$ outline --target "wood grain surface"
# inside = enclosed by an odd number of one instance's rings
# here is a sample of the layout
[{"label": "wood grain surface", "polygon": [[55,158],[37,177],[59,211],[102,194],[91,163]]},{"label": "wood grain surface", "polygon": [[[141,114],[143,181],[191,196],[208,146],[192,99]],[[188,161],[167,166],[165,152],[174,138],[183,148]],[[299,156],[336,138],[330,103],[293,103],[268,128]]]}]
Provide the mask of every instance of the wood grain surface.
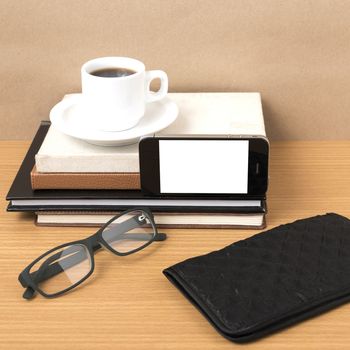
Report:
[{"label": "wood grain surface", "polygon": [[[7,204],[4,198],[29,144],[23,141],[1,141],[0,146],[1,195],[0,232],[1,237],[0,270],[1,281],[0,298],[0,349],[224,349],[230,349],[237,346],[220,336],[203,317],[162,275],[162,269],[187,258],[214,250],[258,232],[251,230],[166,230],[169,238],[164,242],[155,243],[142,252],[128,257],[116,257],[103,250],[96,255],[96,266],[94,274],[83,286],[60,298],[47,300],[39,296],[29,302],[21,298],[23,290],[17,280],[18,273],[37,256],[56,245],[85,237],[93,232],[88,228],[59,228],[35,227],[32,214],[6,213],[5,209]],[[270,188],[268,196],[268,228],[300,218],[328,212],[335,212],[350,217],[350,142],[311,142],[281,142],[272,144],[270,171]],[[350,349],[350,304],[348,304],[253,343],[243,346],[249,349]]]}]

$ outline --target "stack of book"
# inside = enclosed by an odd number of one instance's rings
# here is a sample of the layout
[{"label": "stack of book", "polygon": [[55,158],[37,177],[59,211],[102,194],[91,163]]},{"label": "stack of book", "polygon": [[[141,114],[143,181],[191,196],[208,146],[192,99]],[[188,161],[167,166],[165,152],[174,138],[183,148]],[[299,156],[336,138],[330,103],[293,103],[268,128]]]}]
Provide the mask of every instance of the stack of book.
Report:
[{"label": "stack of book", "polygon": [[[100,225],[121,211],[137,207],[149,207],[154,214],[156,223],[162,227],[216,227],[227,228],[240,227],[261,228],[265,226],[266,203],[265,196],[254,197],[245,195],[240,198],[236,195],[231,197],[170,197],[147,195],[140,190],[138,144],[115,147],[96,146],[63,134],[55,129],[49,122],[43,121],[40,126],[7,196],[9,202],[8,211],[35,211],[38,225],[73,226],[91,226]],[[201,94],[169,94],[178,105],[181,112],[176,123],[162,132],[179,135],[190,118],[200,118],[205,113],[233,113],[239,106],[240,115],[235,117],[242,122],[237,124],[237,134],[266,135],[262,113],[260,95],[256,93],[239,94],[235,93],[205,93]],[[245,112],[244,105],[248,106]]]}]

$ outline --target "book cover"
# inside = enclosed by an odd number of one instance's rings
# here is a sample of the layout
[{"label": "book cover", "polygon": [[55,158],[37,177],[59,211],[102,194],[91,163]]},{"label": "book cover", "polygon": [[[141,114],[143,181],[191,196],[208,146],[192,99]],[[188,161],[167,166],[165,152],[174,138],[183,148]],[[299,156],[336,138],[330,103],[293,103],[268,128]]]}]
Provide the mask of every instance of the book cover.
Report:
[{"label": "book cover", "polygon": [[61,173],[68,172],[72,173],[77,172],[102,172],[106,173],[109,172],[113,173],[118,172],[139,172],[138,144],[134,144],[125,146],[111,147],[106,147],[93,145],[83,141],[64,134],[52,127],[48,131],[46,136],[40,148],[35,156],[35,163],[38,172],[48,173],[53,172]]}]

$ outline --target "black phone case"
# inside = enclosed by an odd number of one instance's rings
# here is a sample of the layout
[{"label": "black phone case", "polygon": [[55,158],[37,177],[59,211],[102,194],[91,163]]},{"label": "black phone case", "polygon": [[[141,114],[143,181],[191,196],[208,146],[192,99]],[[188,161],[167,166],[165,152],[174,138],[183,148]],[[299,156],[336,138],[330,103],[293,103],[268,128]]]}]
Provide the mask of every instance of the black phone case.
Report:
[{"label": "black phone case", "polygon": [[275,331],[326,311],[350,300],[350,220],[337,214],[332,213],[300,220],[280,226],[234,243],[220,250],[201,256],[189,259],[165,269],[163,273],[204,315],[223,336],[234,342],[243,342],[253,340],[269,334]]}]

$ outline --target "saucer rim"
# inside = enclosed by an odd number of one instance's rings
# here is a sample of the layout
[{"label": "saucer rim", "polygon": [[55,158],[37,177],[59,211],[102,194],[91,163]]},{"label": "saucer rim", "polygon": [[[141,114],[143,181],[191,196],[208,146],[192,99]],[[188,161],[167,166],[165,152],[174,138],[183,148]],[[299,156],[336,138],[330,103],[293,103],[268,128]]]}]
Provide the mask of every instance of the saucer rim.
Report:
[{"label": "saucer rim", "polygon": [[[166,109],[171,111],[172,116],[166,124],[166,125],[141,132],[141,131],[133,135],[124,135],[140,127],[139,125],[146,114],[146,112],[134,127],[120,131],[111,131],[95,130],[89,129],[88,133],[97,133],[101,136],[91,137],[93,135],[85,135],[72,132],[61,126],[65,124],[62,118],[66,110],[75,105],[77,105],[78,101],[81,99],[82,95],[77,93],[67,97],[56,104],[50,111],[50,118],[52,125],[65,135],[91,143],[96,142],[100,144],[105,143],[120,143],[124,141],[128,141],[140,139],[141,137],[152,134],[164,129],[172,124],[177,118],[179,114],[179,109],[177,104],[172,99],[167,96],[160,100],[149,103],[152,104],[164,104]],[[86,131],[86,128],[82,129]],[[115,136],[119,135],[119,137]]]}]

